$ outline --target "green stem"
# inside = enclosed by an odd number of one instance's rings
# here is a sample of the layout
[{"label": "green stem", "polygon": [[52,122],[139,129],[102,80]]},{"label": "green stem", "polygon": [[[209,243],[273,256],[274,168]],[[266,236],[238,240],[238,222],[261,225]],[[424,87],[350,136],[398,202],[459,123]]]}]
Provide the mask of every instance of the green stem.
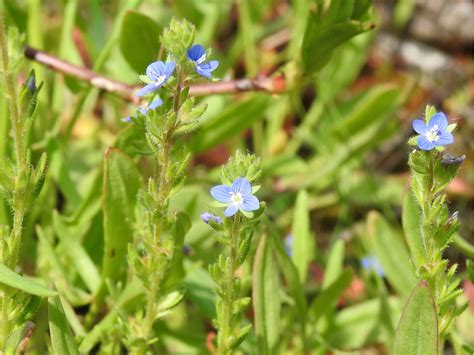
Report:
[{"label": "green stem", "polygon": [[0,43],[2,54],[3,75],[4,85],[4,90],[9,106],[12,125],[14,143],[16,160],[18,165],[18,175],[24,171],[26,165],[25,161],[26,159],[25,150],[22,137],[22,124],[21,124],[18,106],[16,94],[13,83],[13,80],[10,73],[9,68],[8,46],[7,39],[4,32],[4,19],[3,8],[2,6],[0,16]]},{"label": "green stem", "polygon": [[[163,223],[166,216],[165,203],[171,188],[168,178],[169,162],[175,123],[169,127],[165,136],[161,152],[161,156],[158,160],[158,166],[160,170],[157,183],[158,187],[157,207],[159,211],[154,228],[154,241],[156,248],[154,251],[160,253],[161,239],[163,228]],[[151,279],[150,287],[147,295],[145,319],[143,324],[143,331],[147,339],[149,338],[154,324],[156,312],[156,302],[166,270],[169,268],[169,260],[164,268],[156,271]],[[182,77],[178,72],[177,79],[177,85],[174,97],[174,110],[177,115],[180,107],[180,96],[182,88]]]},{"label": "green stem", "polygon": [[430,152],[428,172],[429,172],[429,179],[430,183],[427,189],[423,193],[424,199],[422,207],[421,205],[422,211],[423,222],[422,227],[422,239],[423,245],[425,252],[426,260],[432,263],[434,258],[433,251],[433,244],[432,239],[430,235],[430,226],[431,212],[432,192],[434,184],[434,166],[433,162],[434,158],[433,154]]},{"label": "green stem", "polygon": [[454,238],[454,244],[461,252],[467,256],[472,259],[474,259],[474,246],[460,236],[461,235],[456,235]]},{"label": "green stem", "polygon": [[228,273],[226,276],[225,285],[225,289],[224,291],[226,296],[223,302],[222,313],[222,317],[219,322],[218,347],[218,354],[225,355],[230,354],[230,349],[227,348],[228,344],[227,343],[231,333],[231,326],[232,308],[235,296],[233,287],[235,271],[236,271],[236,265],[239,231],[239,224],[240,219],[238,215],[233,218],[234,219],[231,231],[230,240],[230,249]]},{"label": "green stem", "polygon": [[[3,6],[3,1],[0,4],[0,43],[2,58],[2,63],[4,87],[4,91],[10,114],[13,134],[14,146],[14,152],[16,159],[17,168],[15,180],[15,192],[13,202],[14,217],[12,231],[10,235],[13,245],[9,255],[5,255],[3,260],[6,265],[13,270],[16,266],[21,243],[23,222],[26,211],[24,197],[18,193],[21,182],[21,178],[25,175],[26,167],[25,140],[23,136],[23,128],[20,115],[15,88],[9,67],[9,59],[7,38],[5,34],[5,30]],[[12,302],[11,292],[6,286],[1,287],[2,294],[0,298],[0,351],[4,351],[5,343],[15,322],[10,319],[9,315]]]},{"label": "green stem", "polygon": [[[7,298],[3,295],[0,299],[0,351],[5,350],[5,344],[10,332],[10,325],[8,313]],[[8,291],[7,287],[1,286],[0,290],[5,296]]]},{"label": "green stem", "polygon": [[10,238],[12,238],[13,244],[7,265],[10,269],[14,270],[18,262],[21,245],[23,230],[23,224],[26,212],[25,208],[21,207],[15,208],[13,219],[13,227]]}]

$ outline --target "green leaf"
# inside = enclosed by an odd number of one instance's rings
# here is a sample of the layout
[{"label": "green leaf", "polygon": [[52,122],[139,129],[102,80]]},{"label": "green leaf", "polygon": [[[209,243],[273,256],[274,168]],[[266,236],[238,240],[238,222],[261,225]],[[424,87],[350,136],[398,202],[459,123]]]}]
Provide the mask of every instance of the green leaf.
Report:
[{"label": "green leaf", "polygon": [[313,19],[310,18],[303,42],[302,51],[302,60],[305,71],[309,74],[316,72],[325,66],[330,59],[333,52],[336,48],[353,37],[372,28],[364,23],[353,21],[333,24],[326,26],[318,26]]},{"label": "green leaf", "polygon": [[214,146],[238,135],[253,124],[263,118],[263,115],[271,100],[268,96],[256,95],[249,99],[232,105],[227,108],[217,115],[204,121],[197,133],[191,138],[191,149],[195,152],[200,152],[208,150]]},{"label": "green leaf", "polygon": [[307,316],[307,305],[305,295],[295,266],[287,254],[282,242],[280,235],[273,225],[267,219],[266,224],[271,237],[270,241],[272,242],[279,268],[283,274],[290,294],[294,300],[296,313],[298,317],[298,321],[301,322],[303,328],[305,328]]},{"label": "green leaf", "polygon": [[25,292],[29,294],[44,297],[51,297],[57,295],[56,292],[47,288],[28,278],[22,276],[13,271],[4,264],[0,263],[0,283],[4,284],[8,286]]},{"label": "green leaf", "polygon": [[173,222],[173,226],[171,232],[174,242],[170,257],[170,266],[169,271],[165,277],[164,284],[163,288],[173,287],[177,283],[179,283],[185,274],[183,264],[183,252],[182,252],[185,236],[191,227],[191,222],[187,214],[183,212],[178,212],[174,221]]},{"label": "green leaf", "polygon": [[263,235],[260,240],[253,267],[253,290],[252,295],[255,318],[255,330],[257,338],[257,345],[259,350],[259,354],[274,354],[280,338],[280,312],[281,308],[280,293],[280,285],[277,268],[272,248],[267,235]]},{"label": "green leaf", "polygon": [[308,204],[308,193],[304,190],[300,190],[297,195],[293,217],[292,233],[293,233],[292,253],[291,258],[297,269],[302,284],[304,284],[306,280],[308,267],[310,262],[313,258],[315,245],[314,238],[310,231],[310,220]]},{"label": "green leaf", "polygon": [[63,221],[57,211],[54,211],[53,218],[56,232],[60,239],[61,245],[61,249],[71,262],[89,290],[93,293],[97,291],[101,282],[100,274],[95,265],[86,251],[76,238],[79,236],[75,235],[68,235],[67,233],[69,228],[65,227]]},{"label": "green leaf", "polygon": [[[309,186],[320,190],[332,183],[336,174],[349,165],[352,170],[355,164],[360,165],[365,153],[370,151],[387,140],[390,136],[398,131],[397,124],[392,116],[399,106],[402,99],[400,92],[394,91],[393,87],[388,85],[383,87],[370,90],[353,98],[342,107],[341,114],[332,116],[333,119],[326,120],[324,130],[312,131],[305,143],[312,145],[321,153],[315,155],[306,165],[305,170],[296,174],[291,170],[282,173],[281,183],[284,188],[293,189],[298,189]],[[346,129],[351,126],[351,130]]]},{"label": "green leaf", "polygon": [[138,73],[144,73],[149,64],[157,60],[159,49],[160,49],[159,36],[162,30],[158,24],[151,18],[135,11],[129,10],[125,15],[122,24],[120,36],[120,47],[122,54],[130,66]]},{"label": "green leaf", "polygon": [[[324,336],[328,343],[338,347],[340,349],[357,349],[366,346],[370,344],[387,342],[390,338],[387,332],[381,326],[381,320],[384,310],[384,305],[382,299],[373,299],[361,302],[355,305],[347,307],[336,313],[328,329],[325,331]],[[388,297],[388,303],[389,311],[392,317],[398,318],[401,313],[402,305],[399,297]]]},{"label": "green leaf", "polygon": [[121,279],[125,273],[127,264],[126,259],[127,247],[133,236],[134,212],[138,190],[141,186],[141,178],[140,174],[132,160],[118,150],[110,147],[106,152],[104,163],[104,175],[102,197],[104,232],[104,252],[102,274],[102,280],[109,278],[113,280]]},{"label": "green leaf", "polygon": [[421,228],[422,224],[421,211],[412,192],[410,191],[404,196],[403,204],[402,223],[407,243],[411,253],[414,258],[415,265],[418,267],[421,265],[425,264],[425,260],[422,237]]},{"label": "green leaf", "polygon": [[82,305],[90,303],[91,295],[87,293],[83,290],[74,286],[66,273],[66,270],[64,266],[60,261],[56,252],[53,246],[47,237],[44,230],[38,225],[36,229],[39,241],[39,250],[41,257],[45,262],[45,264],[42,271],[46,273],[50,280],[53,281],[57,289],[75,306]]},{"label": "green leaf", "polygon": [[342,239],[338,239],[334,244],[330,251],[326,265],[324,279],[323,278],[322,288],[323,290],[330,286],[337,279],[338,279],[342,272],[344,260],[345,252],[345,244]]},{"label": "green leaf", "polygon": [[416,284],[417,280],[410,265],[410,257],[406,247],[396,233],[392,229],[380,214],[376,212],[370,212],[367,221],[367,232],[372,248],[379,259],[389,282],[397,291],[403,297],[408,297],[411,291]]},{"label": "green leaf", "polygon": [[393,348],[393,355],[434,355],[439,354],[438,322],[435,304],[431,290],[427,282],[422,280],[414,289],[407,302],[404,309],[397,328]]},{"label": "green leaf", "polygon": [[48,302],[49,328],[53,353],[58,354],[75,354],[79,355],[79,352],[62,307],[59,296],[50,298]]},{"label": "green leaf", "polygon": [[185,262],[186,273],[186,277],[183,282],[183,283],[187,290],[186,292],[186,296],[192,303],[196,305],[199,310],[203,314],[209,319],[214,319],[216,315],[215,305],[216,301],[216,295],[214,291],[214,284],[212,279],[208,272],[199,267],[197,267],[189,262]]},{"label": "green leaf", "polygon": [[314,301],[311,307],[313,313],[315,318],[315,323],[321,318],[332,310],[333,310],[336,305],[339,298],[349,285],[352,279],[352,274],[351,270],[345,270],[340,276],[318,295],[318,296]]}]

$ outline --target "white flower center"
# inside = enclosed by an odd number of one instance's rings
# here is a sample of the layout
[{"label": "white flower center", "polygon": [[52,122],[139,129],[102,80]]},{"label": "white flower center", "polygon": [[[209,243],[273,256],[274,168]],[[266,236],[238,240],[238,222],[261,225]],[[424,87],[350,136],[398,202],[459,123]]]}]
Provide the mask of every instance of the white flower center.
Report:
[{"label": "white flower center", "polygon": [[203,54],[200,58],[195,61],[195,64],[198,65],[202,63],[206,60],[206,54]]},{"label": "white flower center", "polygon": [[243,201],[243,197],[241,193],[239,192],[236,193],[232,192],[231,195],[231,202],[235,205],[240,205]]},{"label": "white flower center", "polygon": [[166,79],[166,75],[161,75],[157,77],[155,81],[157,86],[162,84],[165,80]]},{"label": "white flower center", "polygon": [[434,125],[430,130],[425,133],[426,139],[431,142],[436,142],[439,138],[440,134],[439,133],[439,129],[438,125]]}]

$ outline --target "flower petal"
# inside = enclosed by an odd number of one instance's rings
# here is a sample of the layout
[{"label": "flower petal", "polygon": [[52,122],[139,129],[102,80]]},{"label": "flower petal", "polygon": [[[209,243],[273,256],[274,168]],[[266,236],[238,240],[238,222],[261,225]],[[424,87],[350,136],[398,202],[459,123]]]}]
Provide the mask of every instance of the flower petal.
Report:
[{"label": "flower petal", "polygon": [[165,63],[165,67],[162,73],[168,77],[170,77],[173,73],[175,69],[176,63],[177,62],[172,61]]},{"label": "flower petal", "polygon": [[130,123],[132,121],[130,116],[128,116],[123,118],[122,117],[121,121],[126,123]]},{"label": "flower petal", "polygon": [[418,138],[418,147],[423,150],[430,150],[434,148],[435,144],[433,141],[428,141],[426,137],[424,135],[420,135]]},{"label": "flower petal", "polygon": [[422,120],[417,119],[413,121],[412,125],[414,130],[419,134],[424,134],[428,129],[428,128],[424,121]]},{"label": "flower petal", "polygon": [[260,206],[259,201],[257,197],[252,195],[249,195],[244,197],[243,203],[240,207],[240,209],[244,211],[251,212],[256,210],[259,209]]},{"label": "flower petal", "polygon": [[436,125],[438,126],[438,130],[445,131],[448,125],[448,121],[445,114],[443,112],[439,112],[434,115],[431,118],[428,125],[430,129]]},{"label": "flower petal", "polygon": [[165,72],[165,65],[166,64],[161,61],[158,61],[154,62],[149,65],[148,66],[146,70],[146,74],[149,79],[155,81],[157,77],[163,75]]},{"label": "flower petal", "polygon": [[143,114],[141,115],[146,115],[147,111],[148,113],[149,108],[147,107],[138,107],[138,109],[137,109],[139,113]]},{"label": "flower petal", "polygon": [[213,187],[210,191],[210,192],[213,198],[219,202],[224,203],[230,203],[231,201],[231,187],[227,185],[220,185]]},{"label": "flower petal", "polygon": [[144,96],[153,91],[154,91],[159,88],[155,83],[150,83],[145,86],[137,92],[136,91],[135,96],[140,97]]},{"label": "flower petal", "polygon": [[[193,61],[196,62],[204,56],[206,55],[206,52],[204,47],[198,44],[194,44],[188,51],[188,58]],[[202,61],[205,61],[205,57],[204,60]]]},{"label": "flower petal", "polygon": [[204,66],[205,64],[210,72],[211,70],[211,72],[215,70],[219,65],[219,61],[215,60],[213,60],[207,63],[204,63]]},{"label": "flower petal", "polygon": [[198,68],[199,66],[201,70],[206,71],[212,72],[213,71],[218,67],[219,63],[217,60],[213,60],[213,61],[208,62],[197,65]]},{"label": "flower petal", "polygon": [[226,209],[224,212],[224,214],[226,217],[230,217],[236,214],[238,210],[238,205],[234,204],[230,204]]},{"label": "flower petal", "polygon": [[210,220],[211,220],[218,224],[221,224],[222,222],[221,218],[212,214],[213,213],[205,212],[201,214],[201,220],[206,223],[208,224]]},{"label": "flower petal", "polygon": [[436,140],[436,145],[445,145],[452,144],[454,140],[453,137],[452,133],[448,132],[442,132],[437,141]]},{"label": "flower petal", "polygon": [[153,110],[162,105],[163,103],[162,99],[159,97],[155,98],[149,105],[148,108]]},{"label": "flower petal", "polygon": [[250,182],[245,178],[238,178],[233,182],[232,187],[232,191],[236,193],[239,192],[245,197],[246,195],[250,195],[252,191],[252,188]]},{"label": "flower petal", "polygon": [[197,65],[195,68],[197,73],[202,76],[207,78],[211,78],[212,74],[209,70],[202,69],[201,66]]}]

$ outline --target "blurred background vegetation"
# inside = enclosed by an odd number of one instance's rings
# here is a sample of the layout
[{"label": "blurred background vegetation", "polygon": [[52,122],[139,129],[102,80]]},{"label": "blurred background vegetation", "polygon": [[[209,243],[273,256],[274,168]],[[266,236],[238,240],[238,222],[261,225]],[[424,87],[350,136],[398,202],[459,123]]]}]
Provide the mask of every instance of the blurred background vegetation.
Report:
[{"label": "blurred background vegetation", "polygon": [[[291,233],[308,244],[293,246],[293,259],[305,283],[306,298],[310,301],[340,275],[344,266],[354,270],[335,307],[341,312],[328,311],[317,323],[314,342],[324,343],[327,349],[367,349],[384,354],[389,346],[402,304],[391,296],[398,294],[404,298],[413,285],[401,279],[411,268],[397,257],[407,255],[401,224],[401,206],[409,179],[407,139],[412,135],[411,119],[421,117],[427,103],[446,113],[451,122],[458,123],[454,144],[447,149],[454,155],[466,154],[466,161],[448,191],[452,211],[459,211],[462,238],[474,245],[474,148],[474,90],[472,53],[474,34],[473,8],[470,0],[446,1],[399,0],[357,1],[355,9],[348,17],[338,10],[322,26],[340,23],[354,35],[339,39],[337,31],[305,33],[312,6],[310,1],[260,0],[219,1],[209,0],[44,1],[36,0],[4,0],[11,41],[17,57],[22,57],[22,43],[131,86],[138,84],[138,77],[160,52],[158,35],[173,17],[186,18],[197,26],[197,43],[214,48],[213,55],[221,64],[214,74],[225,81],[244,77],[271,83],[269,90],[203,96],[200,100],[210,104],[198,132],[187,138],[194,155],[186,184],[172,204],[192,215],[194,223],[185,240],[190,249],[186,264],[187,300],[169,322],[160,323],[163,347],[181,353],[204,351],[214,312],[212,288],[206,265],[215,259],[217,250],[209,228],[198,220],[209,202],[208,189],[217,181],[218,169],[236,149],[253,151],[262,158],[264,179],[260,198],[268,203],[268,216],[277,226],[274,232],[283,240]],[[135,128],[120,120],[135,110],[135,104],[119,95],[101,90],[73,76],[65,76],[36,62],[21,60],[18,69],[21,83],[32,68],[43,85],[30,142],[35,156],[46,150],[49,158],[49,170],[39,200],[27,223],[28,236],[22,249],[24,270],[54,281],[79,316],[86,313],[90,300],[81,252],[99,271],[104,251],[104,214],[101,203],[104,151],[112,145],[137,161],[145,177],[152,170],[134,144]],[[472,305],[458,321],[458,333],[463,343],[472,343],[474,285],[465,279],[464,290]],[[0,96],[0,157],[6,157],[12,152],[7,140],[9,122],[4,98]],[[367,255],[377,255],[386,273],[385,282],[359,267],[360,259]],[[464,275],[466,255],[473,251],[459,240],[448,249],[449,260],[460,264],[460,275]],[[284,335],[282,349],[299,349],[300,345],[290,332]],[[295,305],[282,288],[282,313],[290,314]],[[42,323],[38,320],[34,350],[41,354]],[[8,222],[12,216],[5,204],[0,204],[0,223]],[[41,224],[46,242],[39,244],[34,224]],[[290,315],[282,319],[281,329],[293,329]],[[388,314],[376,303],[383,295],[388,301]],[[250,264],[243,282],[251,286]],[[253,349],[251,337],[244,344],[244,349]],[[367,219],[368,213],[384,221],[374,226],[375,217]]]}]

